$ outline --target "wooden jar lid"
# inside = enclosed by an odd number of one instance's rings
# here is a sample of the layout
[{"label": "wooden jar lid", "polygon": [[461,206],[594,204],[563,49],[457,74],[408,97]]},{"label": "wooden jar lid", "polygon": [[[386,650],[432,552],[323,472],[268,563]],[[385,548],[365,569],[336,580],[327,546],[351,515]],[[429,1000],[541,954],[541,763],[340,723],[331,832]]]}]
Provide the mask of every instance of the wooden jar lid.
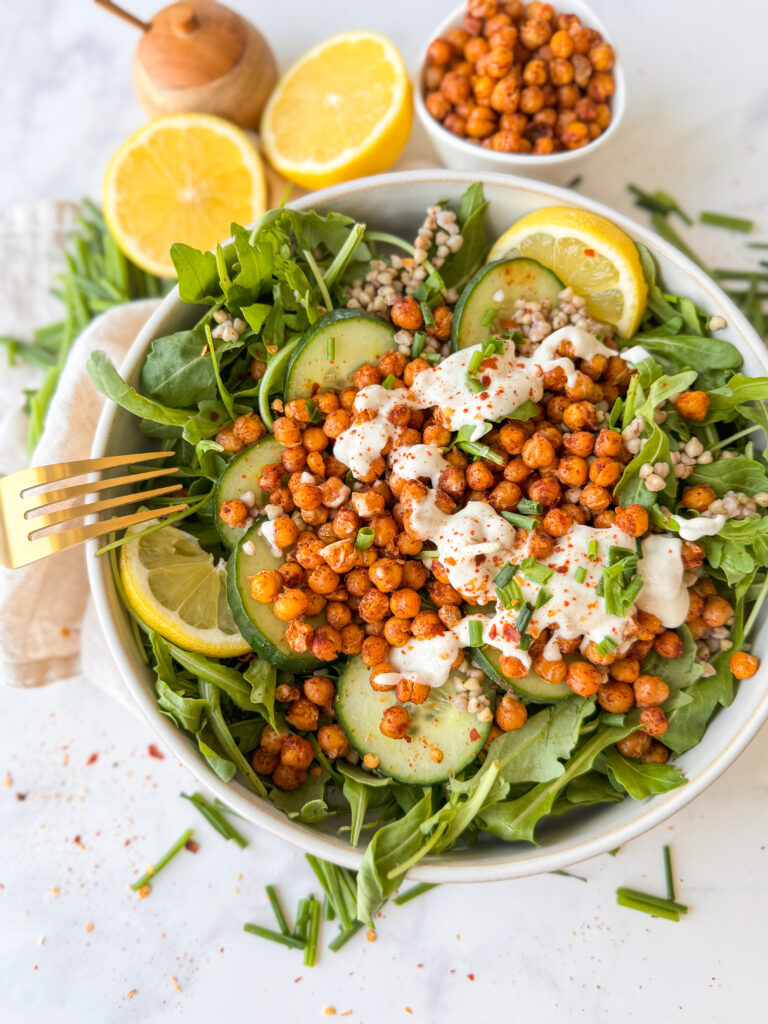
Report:
[{"label": "wooden jar lid", "polygon": [[242,19],[233,11],[211,0],[186,0],[162,9],[152,18],[149,30],[142,36],[137,49],[137,57],[151,78],[168,87],[181,88],[204,85],[228,73],[239,61],[245,48],[246,32]]}]

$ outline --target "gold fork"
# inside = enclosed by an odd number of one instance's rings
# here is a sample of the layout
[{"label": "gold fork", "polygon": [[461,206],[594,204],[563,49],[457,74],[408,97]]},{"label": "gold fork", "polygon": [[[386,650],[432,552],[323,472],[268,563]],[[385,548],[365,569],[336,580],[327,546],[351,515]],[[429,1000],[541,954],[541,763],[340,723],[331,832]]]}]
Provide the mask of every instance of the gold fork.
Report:
[{"label": "gold fork", "polygon": [[125,494],[90,502],[86,501],[47,511],[54,505],[107,490],[174,474],[178,467],[154,468],[145,472],[95,480],[51,490],[38,490],[46,485],[141,462],[147,462],[167,457],[171,452],[149,452],[144,453],[76,461],[31,468],[0,478],[0,564],[8,568],[18,568],[90,539],[181,510],[187,506],[183,503],[161,510],[149,509],[58,531],[50,531],[53,526],[180,490],[182,485],[178,483],[150,490]]}]

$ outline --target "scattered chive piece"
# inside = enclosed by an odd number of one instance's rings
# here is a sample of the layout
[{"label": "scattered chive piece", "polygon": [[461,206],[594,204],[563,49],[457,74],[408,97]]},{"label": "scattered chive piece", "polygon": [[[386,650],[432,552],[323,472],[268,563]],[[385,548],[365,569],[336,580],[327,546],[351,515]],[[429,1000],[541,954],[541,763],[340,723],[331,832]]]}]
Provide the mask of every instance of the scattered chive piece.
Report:
[{"label": "scattered chive piece", "polygon": [[746,233],[751,232],[754,227],[754,222],[746,219],[731,216],[710,211],[705,211],[700,214],[700,223]]},{"label": "scattered chive piece", "polygon": [[748,248],[757,249],[768,249],[768,242],[750,242],[746,243]]},{"label": "scattered chive piece", "polygon": [[329,361],[333,362],[335,358],[335,337],[328,337],[326,345],[326,354]]},{"label": "scattered chive piece", "polygon": [[684,914],[688,912],[689,907],[674,900],[667,899],[650,895],[627,887],[619,887],[617,890],[617,896],[624,896],[631,899],[642,902],[650,906],[656,907],[669,910]]},{"label": "scattered chive piece", "polygon": [[316,405],[312,398],[308,398],[305,403],[310,415],[310,424],[317,424],[322,418],[322,412]]},{"label": "scattered chive piece", "polygon": [[392,387],[396,380],[395,375],[389,374],[382,382],[382,387],[390,391]]},{"label": "scattered chive piece", "polygon": [[467,374],[476,374],[476,373],[483,361],[483,351],[479,347],[472,355],[468,364],[467,369]]},{"label": "scattered chive piece", "polygon": [[493,323],[498,313],[498,309],[490,307],[485,312],[481,320],[481,325],[485,327],[490,327]]},{"label": "scattered chive piece", "polygon": [[518,646],[520,650],[527,651],[530,647],[532,640],[531,636],[527,634],[521,636]]},{"label": "scattered chive piece", "polygon": [[357,921],[348,929],[340,931],[334,940],[332,940],[328,947],[332,952],[338,952],[357,932],[361,930],[363,926],[362,922]]},{"label": "scattered chive piece", "polygon": [[582,584],[585,580],[587,575],[587,571],[585,567],[579,566],[574,573],[574,578],[576,582]]},{"label": "scattered chive piece", "polygon": [[543,584],[549,581],[554,574],[554,570],[539,562],[534,558],[525,558],[521,564],[521,568],[526,578],[530,581],[536,583]]},{"label": "scattered chive piece", "polygon": [[291,931],[289,927],[283,910],[278,898],[275,886],[270,884],[265,887],[268,898],[279,927],[280,931],[283,935],[290,935]]},{"label": "scattered chive piece", "polygon": [[543,507],[542,503],[525,498],[521,498],[517,506],[519,512],[525,514],[541,514],[543,511]]},{"label": "scattered chive piece", "polygon": [[609,548],[609,555],[608,562],[609,566],[613,566],[619,561],[623,559],[634,555],[636,553],[628,548],[612,545]]},{"label": "scattered chive piece", "polygon": [[669,845],[664,845],[663,850],[665,877],[667,893],[667,899],[671,901],[675,901],[675,892],[674,879],[671,858],[671,851]]},{"label": "scattered chive piece", "polygon": [[709,274],[709,270],[703,262],[683,240],[670,224],[664,215],[657,213],[651,213],[651,221],[656,232],[677,248],[685,255]]},{"label": "scattered chive piece", "polygon": [[595,540],[590,540],[588,547],[588,556],[589,560],[593,561],[597,559],[598,553],[598,542]]},{"label": "scattered chive piece", "polygon": [[509,610],[514,606],[523,604],[523,597],[519,587],[515,581],[512,580],[504,586],[496,588],[498,600],[501,602],[505,609]]},{"label": "scattered chive piece", "polygon": [[621,894],[617,894],[617,904],[638,911],[654,916],[674,921],[679,922],[680,916],[678,912],[672,909],[654,906],[644,901],[638,900]]},{"label": "scattered chive piece", "polygon": [[583,180],[583,175],[577,175],[567,183],[565,187],[571,189],[573,189],[579,186]]},{"label": "scattered chive piece", "polygon": [[525,530],[533,530],[537,528],[540,522],[537,519],[502,510],[501,515],[512,525]]},{"label": "scattered chive piece", "polygon": [[304,943],[306,942],[306,936],[309,910],[310,896],[299,900],[297,907],[296,918],[296,923],[294,928],[293,937]]},{"label": "scattered chive piece", "polygon": [[411,351],[411,355],[414,359],[420,356],[424,349],[426,342],[426,333],[422,331],[416,331],[413,336],[413,342]]},{"label": "scattered chive piece", "polygon": [[435,327],[435,322],[432,310],[426,302],[421,302],[421,309],[425,325],[428,327]]},{"label": "scattered chive piece", "polygon": [[611,637],[605,637],[597,646],[598,653],[602,656],[606,656],[616,649],[617,644]]},{"label": "scattered chive piece", "polygon": [[356,547],[361,550],[366,550],[371,547],[375,536],[375,532],[373,527],[361,527],[358,531],[355,543]]},{"label": "scattered chive piece", "polygon": [[609,856],[615,857],[619,852],[621,848],[622,847],[617,847],[613,849],[608,851],[607,850]]},{"label": "scattered chive piece", "polygon": [[160,872],[161,869],[168,864],[171,859],[182,849],[191,838],[193,833],[193,829],[187,829],[163,856],[144,873],[138,880],[131,884],[132,891],[138,891]]},{"label": "scattered chive piece", "polygon": [[627,189],[636,196],[636,206],[650,211],[665,217],[671,213],[676,213],[688,225],[692,225],[692,220],[681,208],[675,199],[666,192],[659,190],[648,194],[634,185],[629,185]]},{"label": "scattered chive piece", "polygon": [[304,966],[310,967],[314,967],[316,962],[317,947],[319,930],[320,910],[320,903],[313,897],[309,897],[308,912],[307,935],[306,944],[304,948]]},{"label": "scattered chive piece", "polygon": [[428,362],[433,363],[437,363],[441,360],[442,356],[439,352],[428,352],[424,357]]},{"label": "scattered chive piece", "polygon": [[542,587],[538,593],[534,605],[534,610],[537,610],[545,605],[554,596],[546,588]]},{"label": "scattered chive piece", "polygon": [[326,921],[333,921],[337,917],[331,900],[327,893],[324,895],[323,910],[323,914]]},{"label": "scattered chive piece", "polygon": [[476,620],[471,620],[469,623],[469,646],[475,648],[483,646],[483,633],[482,624]]},{"label": "scattered chive piece", "polygon": [[625,715],[613,713],[603,713],[600,717],[600,722],[602,725],[623,727],[625,723]]},{"label": "scattered chive piece", "polygon": [[533,607],[529,602],[525,601],[517,616],[515,623],[515,627],[521,635],[525,632],[534,611]]},{"label": "scattered chive piece", "polygon": [[579,880],[583,882],[588,882],[587,878],[583,876],[580,876],[565,870],[556,870],[547,873],[573,878]]},{"label": "scattered chive piece", "polygon": [[517,572],[519,567],[513,563],[506,563],[494,579],[494,583],[497,588],[503,588],[513,579]]},{"label": "scattered chive piece", "polygon": [[261,926],[256,924],[246,923],[243,930],[248,933],[281,944],[290,948],[301,949],[305,949],[305,942],[291,935],[286,935]]},{"label": "scattered chive piece", "polygon": [[422,560],[429,560],[437,558],[437,549],[430,549],[424,550],[413,555],[409,555],[409,557],[414,558]]},{"label": "scattered chive piece", "polygon": [[467,387],[474,393],[478,394],[484,392],[485,387],[481,381],[477,377],[473,376],[467,375],[466,380]]},{"label": "scattered chive piece", "polygon": [[182,798],[187,799],[203,816],[215,830],[227,840],[234,840],[240,848],[244,848],[248,845],[248,841],[230,824],[216,808],[208,804],[200,793],[196,792],[191,796],[181,792]]},{"label": "scattered chive piece", "polygon": [[422,882],[416,884],[395,898],[393,899],[393,903],[399,906],[403,905],[422,894],[436,887],[438,883],[430,883]]}]

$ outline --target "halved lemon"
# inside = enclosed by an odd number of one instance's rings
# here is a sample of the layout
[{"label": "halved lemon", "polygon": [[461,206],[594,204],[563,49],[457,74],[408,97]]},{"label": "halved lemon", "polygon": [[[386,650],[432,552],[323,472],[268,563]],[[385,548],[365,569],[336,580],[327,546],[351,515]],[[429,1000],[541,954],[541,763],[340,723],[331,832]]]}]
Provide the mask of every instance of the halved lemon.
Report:
[{"label": "halved lemon", "polygon": [[261,123],[261,141],[270,163],[288,179],[309,189],[319,188],[388,169],[397,159],[409,136],[412,118],[411,86],[402,58],[392,43],[380,34],[364,31],[353,31],[334,36],[319,44],[298,60],[282,77],[266,106]]},{"label": "halved lemon", "polygon": [[623,231],[606,218],[592,212],[566,207],[556,206],[541,209],[526,215],[509,228],[492,246],[488,261],[516,255],[533,258],[552,270],[568,286],[585,298],[588,312],[595,319],[614,325],[619,335],[627,339],[636,332],[645,310],[647,290],[638,254],[633,242]]},{"label": "halved lemon", "polygon": [[[226,567],[223,561],[216,563],[211,555],[203,550],[196,538],[171,524],[149,534],[136,536],[121,547],[119,568],[127,600],[140,619],[168,640],[187,650],[215,657],[233,657],[247,653],[251,648],[238,631],[226,600]],[[156,520],[128,529],[127,536],[139,534]]]},{"label": "halved lemon", "polygon": [[108,164],[103,185],[104,214],[109,228],[124,253],[145,271],[172,278],[176,274],[168,251],[174,242],[182,242],[205,251],[229,236],[232,221],[246,225],[260,218],[266,209],[266,185],[261,157],[246,134],[229,122],[206,113],[170,114],[151,120],[119,147]]}]

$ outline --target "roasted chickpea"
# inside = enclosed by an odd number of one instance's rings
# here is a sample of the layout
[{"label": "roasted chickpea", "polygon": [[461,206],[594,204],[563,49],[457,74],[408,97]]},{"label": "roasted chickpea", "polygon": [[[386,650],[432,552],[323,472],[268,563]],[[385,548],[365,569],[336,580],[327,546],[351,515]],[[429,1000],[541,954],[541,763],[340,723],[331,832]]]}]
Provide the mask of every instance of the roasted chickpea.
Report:
[{"label": "roasted chickpea", "polygon": [[414,636],[424,639],[440,635],[444,632],[444,627],[436,612],[430,611],[421,611],[413,618],[411,626],[412,632]]},{"label": "roasted chickpea", "polygon": [[285,632],[285,638],[291,649],[297,653],[307,653],[311,648],[314,637],[314,630],[310,624],[300,619],[293,619],[287,624]]},{"label": "roasted chickpea", "polygon": [[370,579],[379,590],[388,593],[398,588],[402,582],[402,568],[400,564],[392,559],[385,558],[377,560],[368,570]]},{"label": "roasted chickpea", "polygon": [[602,103],[609,99],[615,93],[615,80],[613,75],[609,72],[596,72],[591,78],[587,87],[589,97],[597,103]]},{"label": "roasted chickpea", "polygon": [[467,467],[466,474],[466,482],[469,487],[474,490],[485,490],[493,486],[494,480],[493,474],[489,468],[482,462],[474,462]]},{"label": "roasted chickpea", "polygon": [[305,680],[303,685],[305,697],[314,704],[320,707],[325,707],[332,704],[335,695],[335,688],[333,682],[330,678],[322,676],[312,676]]},{"label": "roasted chickpea", "polygon": [[[372,589],[364,594],[361,598],[358,608],[358,613],[365,622],[376,622],[383,621],[386,617],[389,611],[389,601],[385,593],[377,589]],[[383,660],[382,657],[377,660]]]},{"label": "roasted chickpea", "polygon": [[215,437],[215,442],[223,447],[224,451],[232,453],[237,453],[241,451],[243,446],[235,436],[232,427],[227,427],[218,432]]},{"label": "roasted chickpea", "polygon": [[597,667],[585,661],[574,661],[568,665],[565,682],[575,693],[585,698],[592,696],[597,693],[602,683],[602,673]]},{"label": "roasted chickpea", "polygon": [[326,564],[315,569],[310,570],[307,576],[307,585],[314,593],[318,594],[327,595],[333,592],[339,585],[341,577]]},{"label": "roasted chickpea", "polygon": [[418,593],[412,589],[406,588],[395,590],[390,597],[390,609],[393,615],[402,619],[411,619],[420,611],[421,605],[421,599]]},{"label": "roasted chickpea", "polygon": [[583,486],[586,482],[589,470],[588,465],[584,458],[574,455],[560,457],[557,467],[557,473],[560,481],[568,487],[578,487]]},{"label": "roasted chickpea", "polygon": [[673,400],[674,404],[679,414],[686,419],[699,422],[705,419],[707,414],[710,402],[710,397],[705,391],[688,391],[681,394]]},{"label": "roasted chickpea", "polygon": [[657,635],[654,639],[653,644],[654,649],[662,658],[680,658],[683,654],[683,643],[680,637],[672,630],[665,630]]},{"label": "roasted chickpea", "polygon": [[650,736],[644,730],[638,730],[621,740],[616,744],[616,748],[622,756],[635,759],[641,757],[648,752],[651,747],[652,741]]},{"label": "roasted chickpea", "polygon": [[295,728],[301,731],[315,731],[318,725],[319,709],[315,704],[303,697],[300,697],[292,702],[285,716],[288,723]]},{"label": "roasted chickpea", "polygon": [[311,744],[301,736],[289,735],[284,738],[280,755],[280,760],[283,765],[298,769],[307,769],[313,761],[314,753]]},{"label": "roasted chickpea", "polygon": [[477,106],[470,113],[466,120],[466,133],[471,138],[483,139],[493,134],[497,127],[497,117],[494,111],[487,107],[481,106]]},{"label": "roasted chickpea", "polygon": [[281,575],[278,571],[261,571],[251,578],[250,587],[251,594],[253,598],[261,603],[270,603],[274,602],[283,587],[283,579]]},{"label": "roasted chickpea", "polygon": [[351,621],[352,615],[352,610],[347,604],[341,601],[329,601],[325,610],[326,622],[335,629],[340,631]]},{"label": "roasted chickpea", "polygon": [[551,508],[545,515],[541,522],[541,528],[553,537],[561,537],[568,533],[573,524],[573,520],[570,514],[561,508]]},{"label": "roasted chickpea", "polygon": [[533,86],[528,86],[521,91],[519,102],[519,109],[524,113],[528,115],[534,114],[541,110],[544,105],[544,99],[541,88],[535,85]]},{"label": "roasted chickpea", "polygon": [[273,772],[272,777],[272,781],[277,788],[283,791],[293,791],[299,788],[307,778],[307,771],[303,769],[299,769],[280,763]]},{"label": "roasted chickpea", "polygon": [[609,668],[609,673],[612,678],[619,682],[630,683],[634,682],[638,677],[640,673],[639,661],[637,659],[628,657],[622,657],[614,661]]},{"label": "roasted chickpea", "polygon": [[647,532],[649,527],[648,514],[646,510],[641,506],[636,503],[625,508],[617,507],[615,510],[615,525],[624,532],[633,537],[640,537]]},{"label": "roasted chickpea", "polygon": [[613,487],[617,483],[623,472],[623,466],[618,462],[612,459],[606,458],[596,458],[589,467],[589,473],[590,479],[593,483],[605,488]]},{"label": "roasted chickpea", "polygon": [[519,485],[506,481],[502,481],[493,488],[489,495],[489,500],[492,507],[498,511],[510,511],[515,508],[521,497],[521,491]]},{"label": "roasted chickpea", "polygon": [[611,681],[600,686],[597,695],[597,702],[602,709],[609,713],[624,714],[631,710],[635,703],[635,696],[631,685],[627,682]]},{"label": "roasted chickpea", "polygon": [[529,545],[528,552],[530,556],[542,561],[544,561],[551,556],[554,550],[554,544],[550,537],[538,531],[530,534],[528,543]]},{"label": "roasted chickpea", "polygon": [[242,528],[246,523],[250,514],[249,508],[239,499],[232,499],[221,504],[219,511],[219,517],[224,524],[233,529]]},{"label": "roasted chickpea", "polygon": [[300,587],[306,582],[306,573],[303,567],[296,561],[287,561],[278,567],[277,573],[281,576],[284,588],[295,588]]},{"label": "roasted chickpea", "polygon": [[380,725],[380,731],[386,736],[393,739],[401,739],[407,736],[408,731],[411,724],[411,716],[407,709],[399,705],[394,705],[389,707],[384,711]]},{"label": "roasted chickpea", "polygon": [[639,719],[642,728],[649,736],[653,737],[661,735],[667,731],[669,727],[664,711],[658,707],[647,707],[640,712]]},{"label": "roasted chickpea", "polygon": [[723,598],[716,596],[710,596],[705,600],[702,617],[707,626],[711,628],[725,626],[733,614],[732,606]]},{"label": "roasted chickpea", "polygon": [[321,625],[315,631],[312,646],[312,654],[320,660],[329,662],[335,660],[340,652],[342,643],[341,636],[338,630],[329,625]]},{"label": "roasted chickpea", "polygon": [[273,611],[276,617],[282,621],[287,622],[298,618],[307,613],[308,606],[306,592],[295,588],[291,588],[282,591],[275,599],[273,605]]},{"label": "roasted chickpea", "polygon": [[403,647],[411,638],[411,620],[407,618],[392,617],[385,622],[384,627],[384,637],[391,647]]},{"label": "roasted chickpea", "polygon": [[611,493],[604,487],[594,483],[589,483],[582,491],[580,499],[580,504],[592,511],[601,511],[607,509],[611,502]]},{"label": "roasted chickpea", "polygon": [[740,651],[732,654],[729,662],[729,666],[732,673],[736,678],[741,680],[749,678],[755,675],[759,667],[759,660],[754,656]]},{"label": "roasted chickpea", "polygon": [[232,430],[235,437],[242,447],[246,447],[254,443],[264,437],[266,433],[266,428],[260,417],[253,413],[248,413],[237,418],[233,423]]},{"label": "roasted chickpea", "polygon": [[514,679],[522,679],[526,677],[528,673],[528,669],[524,663],[516,657],[505,655],[500,655],[499,660],[500,669],[507,678]]},{"label": "roasted chickpea", "polygon": [[271,775],[280,763],[280,756],[279,752],[271,752],[261,747],[255,750],[251,756],[251,765],[254,771],[260,775]]},{"label": "roasted chickpea", "polygon": [[655,764],[663,764],[669,759],[670,753],[669,749],[656,740],[652,740],[650,748],[641,757],[642,763]]},{"label": "roasted chickpea", "polygon": [[681,502],[684,507],[701,513],[707,510],[710,504],[716,500],[716,493],[713,488],[707,485],[698,485],[689,487],[682,492]]},{"label": "roasted chickpea", "polygon": [[427,328],[427,332],[432,336],[437,338],[442,341],[450,340],[453,314],[449,307],[441,305],[434,308],[432,312],[433,313],[434,325]]},{"label": "roasted chickpea", "polygon": [[454,105],[465,103],[470,98],[471,92],[471,85],[468,78],[454,71],[445,74],[440,84],[440,90],[448,102]]},{"label": "roasted chickpea", "polygon": [[430,687],[402,677],[397,684],[395,690],[395,695],[397,699],[403,703],[423,704],[428,699],[430,692]]},{"label": "roasted chickpea", "polygon": [[570,58],[574,50],[573,40],[567,31],[559,30],[553,34],[549,42],[550,47],[554,56],[561,58]]},{"label": "roasted chickpea", "polygon": [[543,467],[550,466],[554,460],[555,456],[555,449],[549,440],[541,433],[536,433],[524,443],[522,451],[522,459],[526,466],[532,469]]},{"label": "roasted chickpea", "polygon": [[418,590],[422,588],[426,582],[429,574],[427,569],[421,562],[413,561],[407,561],[403,567],[403,583],[406,588],[413,590]]},{"label": "roasted chickpea", "polygon": [[275,753],[279,754],[282,746],[283,737],[273,729],[268,724],[262,731],[259,742],[261,747],[271,753]]},{"label": "roasted chickpea", "polygon": [[466,137],[466,119],[455,113],[450,113],[445,118],[442,125],[449,131],[459,137]]},{"label": "roasted chickpea", "polygon": [[551,507],[557,505],[561,499],[562,495],[562,490],[559,482],[555,479],[539,479],[531,482],[528,486],[528,496],[530,500],[537,501],[546,507]]},{"label": "roasted chickpea", "polygon": [[427,59],[431,64],[438,65],[444,65],[448,64],[455,54],[454,48],[450,42],[443,38],[437,38],[431,42],[427,50]]},{"label": "roasted chickpea", "polygon": [[302,436],[301,429],[297,422],[286,417],[279,417],[273,421],[273,432],[276,440],[285,447],[293,447],[302,444]]},{"label": "roasted chickpea", "polygon": [[455,51],[459,54],[463,53],[464,48],[469,40],[470,36],[468,32],[462,28],[457,27],[447,30],[443,38],[447,40],[454,48]]},{"label": "roasted chickpea", "polygon": [[355,623],[351,623],[341,629],[340,633],[341,639],[341,652],[346,655],[353,655],[361,652],[365,636],[363,628]]},{"label": "roasted chickpea", "polygon": [[521,701],[505,694],[498,703],[494,715],[496,724],[504,732],[514,731],[521,728],[527,722],[527,708]]},{"label": "roasted chickpea", "polygon": [[547,43],[550,39],[552,35],[552,27],[550,22],[540,19],[531,18],[523,23],[520,27],[519,32],[520,39],[524,46],[529,50],[535,50]]},{"label": "roasted chickpea", "polygon": [[585,458],[592,454],[595,439],[593,434],[588,431],[578,429],[573,432],[563,436],[563,443],[566,451],[581,458]]},{"label": "roasted chickpea", "polygon": [[562,659],[553,661],[545,658],[542,653],[534,658],[533,663],[533,669],[536,674],[546,681],[553,684],[557,684],[561,683],[565,680],[567,672],[567,663]]},{"label": "roasted chickpea", "polygon": [[669,686],[658,676],[644,674],[639,676],[633,683],[633,687],[636,704],[640,707],[652,707],[662,704],[669,695]]}]

